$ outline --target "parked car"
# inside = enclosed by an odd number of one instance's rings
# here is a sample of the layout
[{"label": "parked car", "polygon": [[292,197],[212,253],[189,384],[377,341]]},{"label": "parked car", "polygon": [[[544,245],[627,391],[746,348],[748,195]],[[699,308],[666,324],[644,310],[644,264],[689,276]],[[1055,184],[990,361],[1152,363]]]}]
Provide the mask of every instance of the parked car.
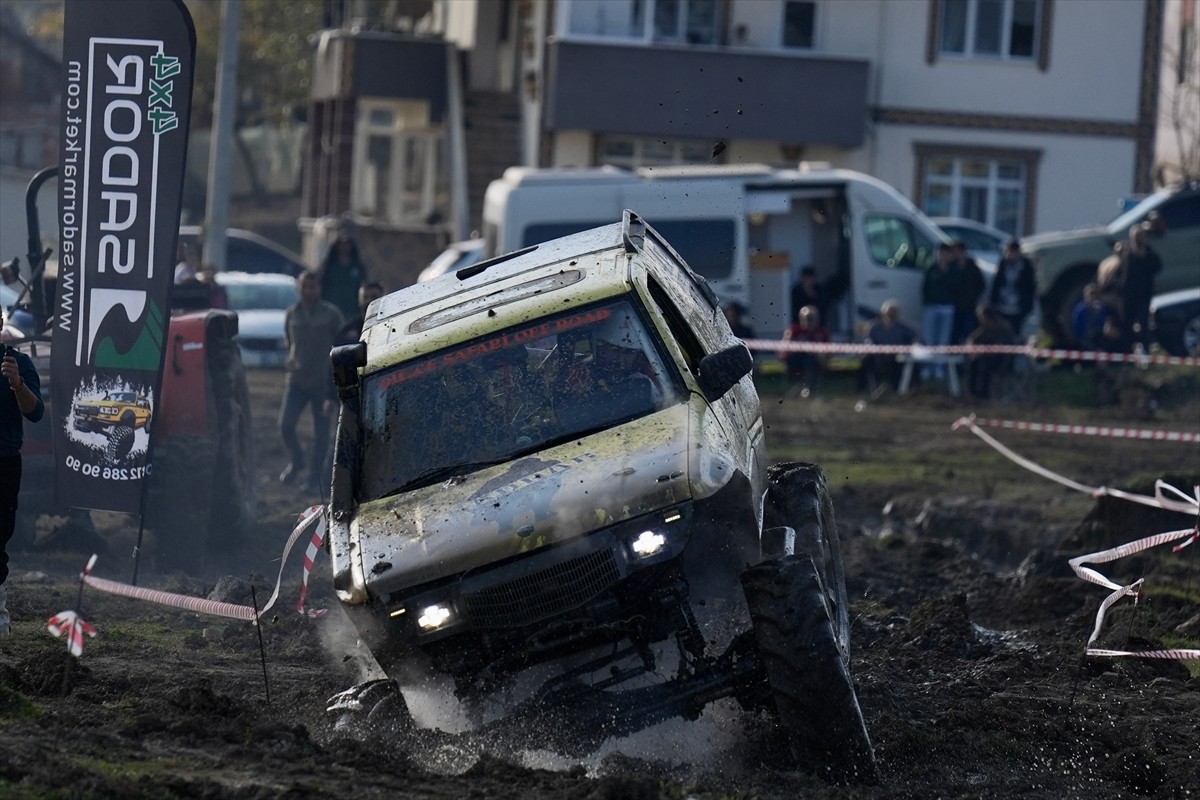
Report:
[{"label": "parked car", "polygon": [[1200,283],[1200,182],[1165,188],[1149,196],[1102,228],[1092,228],[1034,235],[1023,240],[1021,249],[1033,261],[1041,294],[1042,327],[1059,344],[1070,343],[1070,314],[1082,295],[1083,286],[1095,279],[1097,264],[1111,253],[1115,242],[1126,239],[1132,226],[1150,221],[1153,216],[1161,226],[1150,231],[1148,243],[1162,259],[1163,267],[1156,280],[1156,291],[1166,293],[1193,287]]},{"label": "parked car", "polygon": [[[226,232],[226,270],[247,273],[277,273],[295,277],[308,267],[301,256],[265,237],[247,230],[229,228]],[[179,245],[202,244],[200,226],[185,225],[180,227]]]},{"label": "parked car", "polygon": [[453,242],[424,269],[418,275],[418,282],[424,282],[439,276],[471,265],[483,259],[484,255],[484,240],[476,238]]},{"label": "parked car", "polygon": [[1151,325],[1157,342],[1171,355],[1200,357],[1200,286],[1155,296],[1150,303]]},{"label": "parked car", "polygon": [[240,348],[244,365],[248,367],[282,368],[286,362],[287,348],[285,337],[284,318],[286,309],[297,301],[295,280],[288,275],[269,273],[256,274],[225,271],[216,274],[217,284],[224,289],[228,308],[238,314],[238,332],[235,340]]},{"label": "parked car", "polygon": [[1005,243],[1015,237],[1004,231],[972,219],[956,217],[934,217],[930,219],[953,240],[960,240],[964,242],[971,257],[975,259],[995,263],[999,261],[1002,249]]}]

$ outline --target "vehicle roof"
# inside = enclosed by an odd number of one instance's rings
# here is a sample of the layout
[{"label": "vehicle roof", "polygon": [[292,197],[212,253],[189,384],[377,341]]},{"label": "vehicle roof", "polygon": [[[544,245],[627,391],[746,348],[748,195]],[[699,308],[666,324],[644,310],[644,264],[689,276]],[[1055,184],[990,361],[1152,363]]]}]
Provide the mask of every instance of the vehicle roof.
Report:
[{"label": "vehicle roof", "polygon": [[373,303],[364,325],[370,371],[526,321],[627,292],[630,287],[630,266],[621,222],[570,235],[485,261],[391,293]]}]

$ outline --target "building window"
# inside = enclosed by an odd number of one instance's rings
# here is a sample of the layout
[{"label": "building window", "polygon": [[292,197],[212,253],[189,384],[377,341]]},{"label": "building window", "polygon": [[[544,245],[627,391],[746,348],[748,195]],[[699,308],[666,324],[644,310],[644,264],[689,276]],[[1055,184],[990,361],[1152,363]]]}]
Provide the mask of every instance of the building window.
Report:
[{"label": "building window", "polygon": [[428,125],[428,104],[424,101],[402,100],[364,100],[360,104],[355,133],[354,166],[352,181],[352,209],[357,214],[391,224],[429,224],[448,213],[448,181],[445,156],[444,133],[440,126]]},{"label": "building window", "polygon": [[721,44],[722,4],[717,0],[576,0],[568,5],[567,32],[572,35],[609,37],[635,40],[695,44]]},{"label": "building window", "polygon": [[1042,59],[1041,37],[1045,35],[1046,0],[941,0],[934,4],[934,23],[938,54],[955,56],[1023,60]]},{"label": "building window", "polygon": [[787,0],[784,5],[783,46],[787,48],[798,48],[811,49],[814,45],[814,37],[816,4],[814,0]]},{"label": "building window", "polygon": [[599,139],[597,149],[599,163],[631,169],[642,167],[711,163],[712,143],[706,140],[655,139],[606,135]]},{"label": "building window", "polygon": [[1019,237],[1031,228],[1031,202],[1037,159],[1037,153],[1024,151],[940,151],[936,145],[918,146],[919,199],[922,210],[929,216],[961,217],[984,223]]}]

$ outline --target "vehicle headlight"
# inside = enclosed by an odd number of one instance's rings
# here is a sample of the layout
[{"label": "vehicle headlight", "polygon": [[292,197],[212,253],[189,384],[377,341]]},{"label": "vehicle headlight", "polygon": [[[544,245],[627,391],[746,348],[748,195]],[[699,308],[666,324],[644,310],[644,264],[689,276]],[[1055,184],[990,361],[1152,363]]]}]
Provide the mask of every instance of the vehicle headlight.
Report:
[{"label": "vehicle headlight", "polygon": [[644,530],[631,540],[630,547],[635,556],[645,558],[655,555],[663,551],[667,545],[667,539],[664,534],[651,530]]},{"label": "vehicle headlight", "polygon": [[100,412],[107,415],[113,415],[117,414],[118,410],[116,407],[109,406],[107,407],[101,407]]},{"label": "vehicle headlight", "polygon": [[417,624],[422,632],[430,632],[446,628],[455,621],[455,616],[450,606],[443,603],[437,603],[423,607],[417,619]]}]

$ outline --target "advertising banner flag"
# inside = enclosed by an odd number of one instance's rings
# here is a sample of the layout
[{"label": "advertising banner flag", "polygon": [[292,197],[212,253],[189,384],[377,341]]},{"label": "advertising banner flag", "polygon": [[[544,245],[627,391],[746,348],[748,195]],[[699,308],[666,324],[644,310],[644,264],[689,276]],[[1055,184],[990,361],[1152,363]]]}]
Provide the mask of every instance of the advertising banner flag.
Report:
[{"label": "advertising banner flag", "polygon": [[143,484],[149,473],[149,434],[153,425],[161,377],[187,145],[195,47],[195,31],[182,0],[67,0],[65,7],[59,193],[60,230],[56,312],[53,321],[51,385],[55,427],[56,493],[60,505],[139,514]]}]

